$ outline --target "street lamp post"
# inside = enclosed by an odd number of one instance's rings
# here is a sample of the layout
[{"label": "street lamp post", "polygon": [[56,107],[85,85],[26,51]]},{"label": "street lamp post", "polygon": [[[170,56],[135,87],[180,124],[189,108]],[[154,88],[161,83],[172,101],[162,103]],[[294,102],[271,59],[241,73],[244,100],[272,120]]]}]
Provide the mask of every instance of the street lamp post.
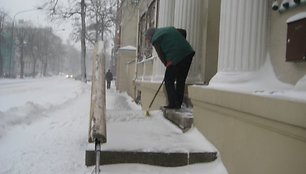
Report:
[{"label": "street lamp post", "polygon": [[15,39],[14,38],[14,34],[15,20],[16,16],[22,13],[24,13],[38,10],[42,10],[44,8],[40,7],[36,7],[38,8],[31,9],[20,11],[16,13],[15,14],[13,18],[12,25],[12,30],[11,35],[12,39],[11,44],[11,52],[10,56],[9,69],[9,77],[12,77],[13,73],[12,63],[13,55],[15,52],[13,54],[13,44]]}]

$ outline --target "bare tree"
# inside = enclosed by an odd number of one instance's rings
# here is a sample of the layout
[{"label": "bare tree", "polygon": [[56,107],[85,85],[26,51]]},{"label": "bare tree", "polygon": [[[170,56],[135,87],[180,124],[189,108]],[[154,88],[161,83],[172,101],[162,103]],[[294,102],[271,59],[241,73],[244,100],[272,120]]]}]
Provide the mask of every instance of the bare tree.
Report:
[{"label": "bare tree", "polygon": [[65,46],[66,53],[64,58],[63,65],[63,71],[70,74],[79,74],[80,72],[80,67],[79,69],[81,63],[79,58],[80,54],[80,51],[73,47],[73,46],[69,44]]},{"label": "bare tree", "polygon": [[86,43],[85,38],[86,32],[85,15],[86,15],[85,10],[85,0],[81,0],[81,25],[82,23],[81,32],[81,80],[86,83],[87,79],[86,70]]},{"label": "bare tree", "polygon": [[28,24],[24,22],[23,22],[20,24],[21,25],[16,27],[16,33],[15,31],[16,36],[15,36],[17,44],[17,45],[19,52],[19,63],[20,69],[19,73],[21,79],[22,78],[24,77],[24,59],[25,47],[27,43],[27,36],[28,32],[27,27],[28,29]]},{"label": "bare tree", "polygon": [[[19,20],[15,26],[14,24],[14,32],[12,32],[12,24],[5,19],[10,17],[4,12],[0,8],[0,72],[0,76],[4,75],[3,74],[3,64],[6,63],[6,69],[8,75],[11,71],[13,74],[19,74],[20,78],[22,78],[27,75],[34,77],[39,71],[44,77],[48,74],[58,74],[62,69],[61,62],[65,56],[65,47],[62,43],[62,39],[56,36],[53,32],[51,27],[41,28],[33,27],[31,23],[27,21]],[[9,70],[8,65],[9,60],[18,72],[18,73]],[[2,53],[1,53],[2,50],[6,51],[4,56],[6,56],[6,62],[3,62]],[[17,61],[10,61],[11,57],[13,59],[12,52]],[[16,45],[16,50],[12,48]],[[78,50],[73,52],[78,53]],[[11,35],[14,34],[14,37]]]},{"label": "bare tree", "polygon": [[51,44],[50,46],[49,53],[50,51],[49,56],[51,57],[50,61],[48,65],[49,65],[48,69],[50,73],[58,75],[61,70],[61,62],[64,55],[65,54],[64,49],[61,38],[60,38],[52,33],[54,32],[51,32],[50,39]]},{"label": "bare tree", "polygon": [[41,33],[40,40],[41,41],[40,44],[41,45],[40,52],[40,59],[42,63],[42,72],[43,76],[47,76],[48,60],[49,62],[48,58],[50,57],[50,51],[52,43],[51,42],[51,28],[44,28]]},{"label": "bare tree", "polygon": [[27,49],[28,53],[31,58],[32,62],[32,69],[31,76],[34,78],[36,74],[36,67],[38,58],[39,40],[39,28],[29,28],[28,37],[27,45]]},{"label": "bare tree", "polygon": [[104,41],[105,39],[104,35],[107,33],[111,33],[112,31],[112,27],[114,26],[115,16],[115,5],[114,1],[108,0],[90,0],[92,5],[88,6],[88,20],[90,24],[87,28],[87,40],[94,44],[99,40],[100,40]]},{"label": "bare tree", "polygon": [[66,7],[59,5],[60,0],[49,0],[49,2],[50,16],[54,19],[70,19],[76,16],[79,16],[81,20],[81,32],[80,36],[81,40],[81,80],[86,83],[87,80],[86,75],[86,67],[85,63],[86,55],[86,41],[85,43],[86,27],[85,19],[86,13],[86,5],[85,0],[73,1],[69,1],[69,7]]},{"label": "bare tree", "polygon": [[[93,45],[99,40],[105,40],[105,33],[111,33],[115,18],[115,7],[117,2],[113,0],[87,0],[69,1],[69,7],[65,7],[63,4],[63,0],[48,0],[49,4],[48,8],[50,9],[50,16],[54,19],[61,19],[59,20],[67,19],[74,20],[74,28],[73,37],[75,41],[81,41],[81,77],[82,81],[86,82],[86,67],[85,63],[86,47],[86,40]],[[88,25],[85,24],[88,23]]]}]

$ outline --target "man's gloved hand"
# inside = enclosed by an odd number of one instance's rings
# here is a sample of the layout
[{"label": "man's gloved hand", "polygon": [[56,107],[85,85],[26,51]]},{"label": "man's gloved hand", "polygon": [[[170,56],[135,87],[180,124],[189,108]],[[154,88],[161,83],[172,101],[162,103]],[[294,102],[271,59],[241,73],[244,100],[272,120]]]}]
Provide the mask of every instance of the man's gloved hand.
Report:
[{"label": "man's gloved hand", "polygon": [[168,67],[172,65],[172,61],[167,61],[165,66]]}]

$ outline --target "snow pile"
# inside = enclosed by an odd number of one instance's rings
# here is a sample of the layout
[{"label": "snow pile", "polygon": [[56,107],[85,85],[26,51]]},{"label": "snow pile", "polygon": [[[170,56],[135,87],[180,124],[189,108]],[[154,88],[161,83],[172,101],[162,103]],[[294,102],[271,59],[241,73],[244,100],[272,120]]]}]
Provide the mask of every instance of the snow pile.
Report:
[{"label": "snow pile", "polygon": [[271,97],[275,97],[304,102],[306,102],[306,75],[294,86],[294,85],[284,83],[278,80],[274,72],[269,57],[267,60],[259,71],[249,72],[219,72],[213,77],[208,86],[208,87],[220,89],[254,94],[258,95],[262,95]]},{"label": "snow pile", "polygon": [[27,174],[50,173],[88,173],[86,168],[84,168],[84,150],[86,146],[88,121],[89,107],[90,86],[74,80],[61,77],[51,77],[53,78],[4,80],[0,80],[0,100],[1,118],[0,157],[0,174],[8,173],[12,174],[23,173]]},{"label": "snow pile", "polygon": [[24,106],[12,108],[5,112],[1,112],[0,110],[0,120],[1,118],[0,127],[0,139],[2,135],[5,134],[6,130],[15,125],[24,124],[30,125],[28,124],[30,124],[40,117],[42,117],[44,116],[43,111],[45,111],[47,109],[42,106],[31,102],[27,102]]},{"label": "snow pile", "polygon": [[302,78],[301,78],[295,86],[295,90],[300,91],[306,91],[306,75]]},{"label": "snow pile", "polygon": [[48,78],[46,79],[41,79],[37,80],[33,79],[18,80],[18,82],[11,80],[1,80],[0,83],[1,87],[0,88],[0,120],[1,118],[0,127],[0,137],[11,127],[16,125],[23,124],[29,125],[38,119],[42,117],[46,117],[46,112],[54,110],[60,107],[66,103],[74,99],[84,92],[82,85],[76,87],[76,84],[82,84],[79,82],[71,79],[59,78]]}]

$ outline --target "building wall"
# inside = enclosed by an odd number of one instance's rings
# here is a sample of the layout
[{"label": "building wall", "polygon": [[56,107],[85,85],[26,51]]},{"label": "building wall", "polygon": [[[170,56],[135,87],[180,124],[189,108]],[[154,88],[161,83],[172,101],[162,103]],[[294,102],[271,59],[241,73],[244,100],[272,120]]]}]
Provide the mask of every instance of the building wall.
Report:
[{"label": "building wall", "polygon": [[121,92],[125,91],[129,91],[129,84],[133,82],[134,78],[135,79],[133,75],[129,74],[129,70],[130,71],[132,67],[128,67],[129,63],[130,62],[135,60],[136,53],[135,49],[133,50],[119,49],[117,57],[116,66],[117,66],[116,71],[117,76],[116,83],[116,88]]},{"label": "building wall", "polygon": [[[221,158],[229,172],[235,174],[250,174],[265,173],[274,174],[297,173],[305,173],[306,153],[306,118],[305,101],[275,97],[271,95],[264,96],[253,93],[246,93],[229,91],[225,88],[221,89],[214,88],[212,84],[207,86],[189,86],[189,94],[193,104],[193,112],[195,125],[217,148],[220,152]],[[294,84],[305,75],[305,62],[295,63],[289,62],[285,62],[286,48],[287,26],[286,22],[288,18],[306,9],[305,6],[293,9],[283,13],[276,11],[272,11],[271,6],[273,1],[260,0],[256,1],[248,0],[243,1],[237,0],[221,0],[220,36],[218,63],[218,73],[213,79],[220,73],[228,73],[228,76],[221,76],[217,79],[225,83],[237,80],[234,75],[238,74],[243,76],[244,73],[253,73],[259,71],[267,59],[271,59],[272,66],[271,67],[275,72],[276,77],[283,82]],[[253,79],[240,79],[240,82],[246,82]]]},{"label": "building wall", "polygon": [[5,32],[1,32],[0,37],[0,60],[0,77],[8,77],[9,75],[11,61],[12,53],[13,52],[15,51],[11,49],[15,49],[13,45],[12,47],[12,40],[11,36],[7,33]]},{"label": "building wall", "polygon": [[129,86],[132,85],[135,79],[136,74],[131,72],[135,72],[135,64],[129,63],[136,60],[136,50],[137,38],[138,8],[139,3],[133,3],[129,0],[123,0],[120,9],[121,14],[120,29],[120,42],[119,49],[115,51],[115,56],[114,56],[116,64],[116,86],[117,90],[122,91],[127,91],[133,98],[134,92],[134,87]]},{"label": "building wall", "polygon": [[271,11],[271,38],[270,43],[271,57],[271,61],[274,66],[274,71],[276,72],[277,76],[281,81],[295,85],[306,73],[306,61],[302,62],[285,62],[286,54],[287,32],[287,21],[290,17],[302,12],[306,12],[306,6],[305,5],[280,13],[277,11]]},{"label": "building wall", "polygon": [[[187,39],[196,51],[196,55],[193,60],[188,77],[187,82],[189,84],[202,84],[207,83],[213,77],[217,70],[218,49],[219,39],[218,41],[219,30],[220,4],[221,0],[178,0],[174,1],[166,0],[160,0],[158,22],[158,26],[174,26],[179,28],[183,28],[187,30]],[[145,100],[150,98],[151,94],[156,92],[156,82],[161,83],[164,72],[164,68],[157,56],[157,55],[154,51],[152,58],[137,64],[137,90],[141,91],[143,108],[147,106],[150,102]],[[139,11],[143,13],[147,7],[146,5],[140,5],[140,9]],[[164,99],[163,99],[162,103],[166,103],[166,96],[162,94]],[[141,84],[145,82],[145,87]],[[151,83],[152,87],[148,87]],[[142,3],[146,4],[148,3],[144,2]]]},{"label": "building wall", "polygon": [[[247,174],[267,173],[272,174],[305,173],[306,153],[306,102],[283,99],[245,93],[216,89],[210,85],[188,86],[188,92],[193,104],[193,111],[195,126],[219,149],[221,158],[229,172],[235,174]],[[286,20],[291,16],[305,10],[306,6],[293,9],[283,13],[271,10],[271,5],[274,0],[206,0],[202,1],[192,0],[178,0],[174,1],[160,0],[160,2],[174,12],[174,17],[162,7],[159,16],[165,16],[165,20],[159,19],[161,26],[173,25],[177,27],[194,26],[188,30],[195,31],[188,35],[190,40],[200,52],[197,63],[191,70],[195,78],[199,74],[206,84],[216,73],[223,72],[235,73],[240,75],[251,72],[257,72],[269,58],[277,78],[283,82],[294,84],[306,74],[305,62],[299,63],[285,62],[285,48],[287,27]],[[136,90],[141,92],[141,102],[143,109],[147,109],[162,80],[154,82],[154,75],[161,75],[163,71],[160,65],[155,66],[156,58],[137,65],[137,76],[141,77],[136,82]],[[166,104],[165,90],[161,89],[151,109],[156,109]],[[149,1],[142,1],[144,5],[139,9],[140,13],[144,11]],[[192,10],[194,4],[200,4],[201,10]],[[226,80],[232,79],[228,76]],[[197,12],[197,14],[189,14]]]},{"label": "building wall", "polygon": [[220,156],[225,166],[230,174],[256,174],[260,173],[265,174],[286,174],[290,173],[301,174],[306,172],[306,116],[306,103],[253,95],[214,89],[206,87],[190,87],[189,91],[194,106],[193,111],[195,126],[204,134],[207,139],[213,143],[220,152]]},{"label": "building wall", "polygon": [[207,33],[203,39],[203,47],[205,48],[202,48],[203,62],[200,64],[204,65],[201,67],[202,75],[204,78],[204,84],[207,84],[216,73],[217,72],[218,58],[219,38],[220,16],[220,10],[221,0],[211,0],[207,2],[207,8],[204,10],[207,10],[207,20],[206,27]]},{"label": "building wall", "polygon": [[128,95],[135,99],[136,97],[136,93],[135,76],[135,59],[132,60],[126,64],[127,66],[127,75],[128,79],[129,79],[127,83],[128,83],[127,86],[127,91]]},{"label": "building wall", "polygon": [[128,0],[124,0],[122,3],[122,8],[121,6],[122,12],[122,17],[120,27],[121,25],[121,37],[120,35],[121,41],[120,46],[122,47],[130,45],[136,47],[137,39],[137,32],[138,12],[138,4],[133,4],[132,1]]},{"label": "building wall", "polygon": [[[154,82],[156,83],[149,82],[151,83],[145,82],[136,82],[136,87],[138,91],[141,91],[141,103],[143,110],[147,110],[148,109],[151,102],[160,85],[161,82]],[[161,88],[154,101],[150,109],[153,110],[158,110],[161,106],[165,106],[167,104],[166,97],[166,92],[164,87],[161,87]]]},{"label": "building wall", "polygon": [[[141,62],[137,62],[137,75],[136,88],[136,93],[141,94],[141,100],[140,102],[144,110],[146,110],[150,104],[159,86],[162,81],[164,76],[164,72],[165,68],[157,56],[157,54],[153,48],[152,57]],[[158,26],[173,26],[174,14],[174,8],[175,0],[159,0],[159,14],[157,14],[158,21],[156,21]],[[151,108],[152,109],[159,109],[160,106],[166,105],[166,96],[164,91],[164,87],[162,87],[155,100]],[[141,0],[139,7],[139,16],[143,15],[148,9],[153,0]]]}]

